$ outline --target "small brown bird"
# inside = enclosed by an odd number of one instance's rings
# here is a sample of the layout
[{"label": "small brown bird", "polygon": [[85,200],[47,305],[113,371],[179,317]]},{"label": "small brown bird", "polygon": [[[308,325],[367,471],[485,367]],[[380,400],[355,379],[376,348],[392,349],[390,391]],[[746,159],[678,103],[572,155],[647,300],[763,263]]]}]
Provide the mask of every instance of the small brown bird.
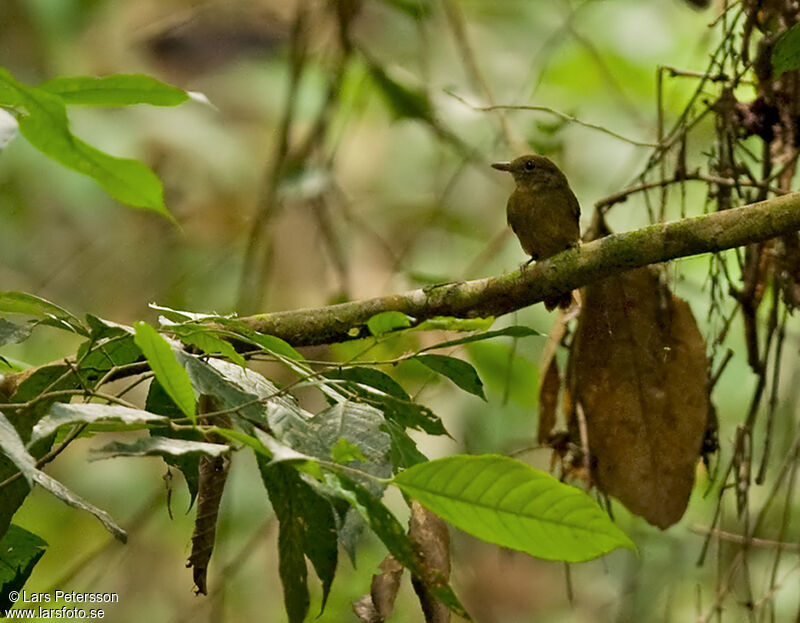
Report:
[{"label": "small brown bird", "polygon": [[[580,238],[579,220],[580,216],[580,206],[564,174],[550,159],[539,155],[523,155],[510,162],[495,163],[490,166],[496,169],[509,172],[514,176],[516,188],[509,198],[507,205],[507,222],[518,238],[524,251],[530,255],[532,261],[546,258],[579,244]],[[566,309],[571,304],[572,298],[571,292],[547,298],[544,302],[548,311],[558,306]]]}]

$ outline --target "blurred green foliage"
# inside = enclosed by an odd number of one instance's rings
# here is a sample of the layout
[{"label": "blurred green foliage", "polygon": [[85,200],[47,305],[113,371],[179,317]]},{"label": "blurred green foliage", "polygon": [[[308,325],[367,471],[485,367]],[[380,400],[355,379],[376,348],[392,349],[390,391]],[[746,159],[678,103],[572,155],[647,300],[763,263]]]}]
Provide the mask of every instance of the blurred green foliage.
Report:
[{"label": "blurred green foliage", "polygon": [[[154,169],[164,184],[166,205],[179,224],[119,205],[92,182],[47,160],[22,140],[15,140],[0,154],[0,283],[3,289],[35,293],[81,316],[87,312],[119,322],[156,319],[148,303],[215,313],[235,312],[247,242],[274,160],[290,77],[290,28],[296,2],[218,3],[205,10],[180,0],[121,3],[108,0],[4,0],[0,5],[0,65],[29,85],[61,76],[143,73],[208,97],[215,109],[190,102],[178,108],[69,109],[70,128],[85,141],[116,156],[139,159]],[[280,208],[271,212],[267,234],[271,244],[259,311],[290,309],[414,288],[420,274],[443,279],[475,278],[514,269],[526,258],[506,231],[504,207],[510,187],[488,164],[529,147],[552,155],[570,179],[589,223],[592,202],[629,184],[646,160],[647,150],[545,114],[527,111],[477,112],[448,94],[450,90],[477,106],[491,103],[460,55],[441,3],[365,0],[350,36],[369,56],[352,58],[332,95],[328,91],[339,54],[329,6],[319,0],[307,27],[306,70],[294,96],[293,149],[315,134],[319,110],[332,98],[327,130],[301,167],[288,167],[276,186]],[[31,578],[30,588],[119,592],[122,600],[107,611],[111,621],[285,620],[276,562],[277,531],[255,464],[250,458],[235,465],[224,498],[207,599],[192,597],[190,574],[183,568],[192,528],[187,487],[173,480],[172,520],[164,509],[164,468],[159,459],[122,459],[87,464],[88,450],[99,442],[91,438],[79,440],[47,470],[95,505],[109,510],[132,536],[127,546],[118,545],[90,518],[35,490],[14,520],[51,544]],[[700,70],[708,57],[708,16],[677,2],[541,0],[537,2],[460,1],[471,48],[495,103],[547,106],[640,140],[655,139],[655,66],[662,64]],[[684,528],[709,522],[713,506],[700,481],[683,523],[662,534],[613,505],[616,520],[640,547],[640,559],[618,552],[599,562],[571,566],[571,605],[562,567],[495,549],[454,533],[454,587],[478,622],[652,620],[669,611],[675,621],[696,617],[698,593],[706,609],[716,593],[712,565],[693,567],[702,538]],[[395,380],[442,418],[453,440],[413,433],[420,449],[433,458],[459,450],[509,452],[534,445],[536,425],[536,370],[544,339],[517,340],[511,347],[504,341],[463,347],[487,386],[488,403],[458,391],[415,360],[385,368]],[[369,535],[355,567],[342,560],[324,616],[327,621],[353,620],[350,603],[365,592],[386,550]],[[728,344],[737,353],[714,391],[724,441],[729,439],[753,388],[738,324]],[[77,349],[77,336],[42,326],[26,342],[2,346],[3,357],[33,365],[59,359]],[[673,286],[690,302],[707,335],[720,329],[707,323],[706,258],[675,262]],[[370,349],[361,341],[306,353],[308,357],[389,359],[429,338],[399,336]],[[638,196],[615,208],[608,221],[615,230],[631,229],[649,221],[644,201]],[[696,85],[688,78],[665,82],[665,117],[675,119]],[[775,457],[789,449],[795,395],[781,407]],[[419,621],[418,606],[406,582],[393,621]],[[515,321],[547,333],[550,317],[539,307],[519,312]],[[700,123],[687,149],[694,157],[705,151],[714,131],[710,120]],[[797,605],[783,590],[773,597],[779,621]],[[689,214],[702,212],[703,190],[689,187],[685,203]],[[549,452],[530,451],[525,459],[548,470]],[[765,568],[772,560],[757,552],[750,563]],[[312,585],[312,614],[321,602],[320,588]],[[682,214],[680,201],[671,202],[667,217]],[[500,130],[501,115],[510,128],[511,145]],[[388,500],[399,515],[405,507],[398,497]],[[773,528],[780,519],[775,509],[766,521]],[[788,350],[796,354],[797,323]],[[798,373],[793,359],[785,378]]]}]

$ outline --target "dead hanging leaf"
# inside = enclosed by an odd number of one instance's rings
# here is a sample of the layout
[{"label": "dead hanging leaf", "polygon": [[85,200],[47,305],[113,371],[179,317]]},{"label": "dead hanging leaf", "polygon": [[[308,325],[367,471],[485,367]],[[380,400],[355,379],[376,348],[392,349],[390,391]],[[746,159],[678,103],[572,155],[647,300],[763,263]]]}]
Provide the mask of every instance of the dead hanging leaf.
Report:
[{"label": "dead hanging leaf", "polygon": [[602,491],[617,498],[632,512],[663,529],[678,521],[684,513],[693,484],[696,465],[701,451],[709,410],[709,385],[704,342],[687,303],[672,294],[662,283],[654,270],[647,267],[630,271],[588,286],[585,291],[584,304],[571,352],[570,385],[572,399],[584,411],[593,479]]},{"label": "dead hanging leaf", "polygon": [[197,594],[207,594],[207,575],[208,565],[215,545],[216,526],[219,507],[227,476],[230,459],[227,455],[217,457],[203,456],[199,462],[199,484],[197,502],[197,513],[192,540],[192,549],[187,566],[193,568],[193,577]]},{"label": "dead hanging leaf", "polygon": [[[419,556],[421,564],[428,577],[447,584],[450,576],[450,539],[447,525],[442,519],[412,499],[409,526],[409,537]],[[431,583],[412,576],[412,583],[420,601],[426,623],[448,623],[450,619],[450,612],[446,605],[437,600],[427,586]]]},{"label": "dead hanging leaf", "polygon": [[558,400],[561,382],[557,361],[554,356],[547,366],[541,385],[539,392],[539,412],[537,440],[539,444],[544,444],[549,441],[556,423]]},{"label": "dead hanging leaf", "polygon": [[353,604],[353,610],[362,623],[383,623],[391,616],[399,587],[404,567],[391,555],[387,555],[380,565],[381,573],[373,576],[371,584],[370,593],[364,596]]},{"label": "dead hanging leaf", "polygon": [[[219,456],[202,456],[199,461],[198,470],[197,512],[192,539],[192,550],[186,566],[192,568],[196,594],[207,594],[207,572],[215,541],[218,512],[228,473],[230,462],[230,457],[226,454]],[[219,409],[218,404],[212,396],[202,395],[198,403],[198,413],[210,413]],[[226,439],[215,433],[205,435],[206,441],[214,443],[225,443]],[[230,426],[230,420],[225,416],[217,416],[208,423]]]}]

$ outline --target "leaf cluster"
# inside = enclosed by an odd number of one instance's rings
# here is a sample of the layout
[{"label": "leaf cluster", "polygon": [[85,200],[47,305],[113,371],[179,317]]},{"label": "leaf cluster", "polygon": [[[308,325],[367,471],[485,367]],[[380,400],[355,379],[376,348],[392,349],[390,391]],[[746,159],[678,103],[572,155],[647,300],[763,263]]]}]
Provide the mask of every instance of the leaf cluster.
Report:
[{"label": "leaf cluster", "polygon": [[[367,526],[383,543],[389,553],[440,603],[461,616],[468,616],[446,579],[432,566],[382,498],[387,485],[395,487],[454,526],[485,540],[551,560],[587,560],[632,543],[588,495],[516,460],[496,455],[456,456],[430,461],[418,450],[409,430],[435,435],[448,434],[434,411],[415,401],[396,379],[379,368],[411,359],[470,394],[485,399],[482,382],[475,368],[463,359],[431,351],[457,347],[493,338],[537,335],[522,326],[486,331],[491,320],[481,321],[483,330],[408,352],[390,361],[311,362],[280,339],[254,332],[235,317],[201,315],[163,308],[160,328],[141,322],[129,327],[88,315],[84,321],[48,301],[16,292],[0,293],[4,341],[18,340],[44,323],[84,338],[76,353],[59,364],[32,370],[0,403],[0,530],[3,544],[22,538],[37,540],[9,522],[35,483],[66,502],[93,514],[118,538],[125,540],[125,532],[107,512],[80,498],[41,469],[76,437],[113,431],[118,439],[92,449],[92,459],[157,456],[183,475],[198,509],[190,559],[198,592],[206,591],[206,572],[214,548],[216,519],[226,482],[227,466],[245,452],[254,454],[263,484],[280,526],[278,565],[289,621],[304,621],[310,607],[306,560],[310,561],[322,585],[323,609],[337,571],[340,549],[355,557],[360,532]],[[371,319],[372,346],[428,329],[464,329],[462,320],[440,318],[427,327],[407,328],[397,315]],[[24,583],[45,545],[18,549],[26,560],[8,561],[16,571],[3,581],[2,594]],[[315,413],[306,410],[294,392],[303,386],[321,393],[328,406]],[[281,365],[294,380],[279,385],[254,369],[263,360]],[[128,401],[126,394],[139,383],[150,384],[143,408]],[[109,382],[125,378],[132,380],[122,391],[107,392]]]}]

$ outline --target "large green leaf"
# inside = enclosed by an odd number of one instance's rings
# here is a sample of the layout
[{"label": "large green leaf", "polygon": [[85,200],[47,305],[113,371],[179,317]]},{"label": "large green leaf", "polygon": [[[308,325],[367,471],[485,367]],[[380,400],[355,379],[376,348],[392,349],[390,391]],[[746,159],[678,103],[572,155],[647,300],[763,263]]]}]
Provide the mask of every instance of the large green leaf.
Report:
[{"label": "large green leaf", "polygon": [[0,541],[0,612],[4,612],[15,604],[9,598],[9,594],[13,591],[20,592],[32,572],[34,567],[45,552],[47,543],[36,535],[16,525],[12,524]]},{"label": "large green leaf", "polygon": [[0,292],[0,312],[22,314],[44,318],[52,318],[63,320],[74,330],[80,332],[84,330],[79,319],[65,309],[40,297],[23,292],[13,291]]},{"label": "large green leaf", "polygon": [[50,476],[37,468],[35,459],[29,454],[17,432],[5,416],[0,411],[0,450],[16,467],[30,486],[34,483],[39,485],[69,505],[91,513],[118,539],[125,542],[127,538],[125,531],[104,511],[92,505],[81,498]]},{"label": "large green leaf", "polygon": [[433,435],[448,434],[441,419],[426,406],[414,402],[401,386],[388,375],[374,368],[356,366],[344,368],[338,368],[324,373],[327,378],[346,380],[347,387],[362,397],[364,401],[380,409],[388,419],[393,420],[402,427],[421,430]]},{"label": "large green leaf", "polygon": [[93,403],[78,403],[72,404],[56,403],[51,406],[47,415],[37,422],[33,428],[28,447],[51,434],[61,427],[69,424],[82,423],[88,424],[103,421],[116,421],[128,424],[165,420],[163,416],[141,410],[118,405],[108,405]]},{"label": "large green leaf", "polygon": [[195,454],[211,456],[218,456],[230,451],[229,445],[153,436],[139,439],[131,443],[111,442],[100,448],[90,450],[93,459],[102,459],[120,456],[181,456],[189,454]]},{"label": "large green leaf", "polygon": [[17,101],[15,105],[24,107],[28,113],[19,119],[20,133],[35,147],[54,160],[67,167],[93,178],[114,198],[125,204],[153,210],[171,218],[164,204],[162,185],[157,176],[147,167],[136,160],[117,158],[100,151],[77,138],[70,132],[64,103],[60,97],[41,89],[30,87],[16,80],[4,69],[0,67],[0,100],[4,92],[11,92]]},{"label": "large green leaf", "polygon": [[302,410],[291,396],[281,392],[277,386],[257,372],[230,362],[214,359],[205,361],[178,351],[178,358],[185,368],[197,395],[210,395],[215,397],[223,409],[237,409],[230,415],[246,428],[248,422],[261,426],[270,426],[270,418],[279,412],[282,416],[305,419],[311,415]]},{"label": "large green leaf", "polygon": [[[323,460],[330,460],[332,449],[342,437],[359,448],[366,460],[357,464],[358,469],[381,478],[391,477],[390,450],[390,436],[381,429],[385,421],[378,409],[352,401],[334,405],[306,420],[289,419],[271,420],[271,427],[278,440],[296,450]],[[370,479],[364,479],[363,483],[376,493],[384,488]]]},{"label": "large green leaf", "polygon": [[299,623],[305,620],[310,602],[308,590],[306,565],[304,556],[308,557],[322,583],[322,610],[325,605],[336,570],[338,555],[336,520],[331,503],[302,479],[294,467],[285,463],[270,463],[266,457],[258,456],[258,465],[273,508],[280,524],[279,541],[279,571],[284,591],[284,601],[290,623]]},{"label": "large green leaf", "polygon": [[466,391],[482,398],[486,399],[483,389],[483,385],[476,371],[472,365],[465,361],[456,358],[443,355],[434,354],[418,355],[413,358],[434,371],[452,380],[457,386]]},{"label": "large green leaf", "polygon": [[157,379],[166,392],[179,408],[194,424],[196,413],[196,404],[194,391],[188,373],[181,365],[167,340],[163,337],[151,326],[144,322],[136,322],[135,327],[135,344],[140,348]]},{"label": "large green leaf", "polygon": [[407,494],[453,525],[483,540],[527,553],[539,558],[572,562],[584,561],[600,556],[620,547],[635,549],[635,545],[610,519],[590,496],[578,489],[560,482],[551,476],[514,459],[497,455],[466,456],[458,455],[416,465],[396,475],[393,483]]},{"label": "large green leaf", "polygon": [[103,77],[84,76],[55,78],[40,84],[37,88],[59,96],[67,104],[111,106],[124,106],[138,104],[148,104],[158,106],[176,106],[188,100],[190,96],[182,90],[159,81],[149,76],[138,74],[117,74]]}]

